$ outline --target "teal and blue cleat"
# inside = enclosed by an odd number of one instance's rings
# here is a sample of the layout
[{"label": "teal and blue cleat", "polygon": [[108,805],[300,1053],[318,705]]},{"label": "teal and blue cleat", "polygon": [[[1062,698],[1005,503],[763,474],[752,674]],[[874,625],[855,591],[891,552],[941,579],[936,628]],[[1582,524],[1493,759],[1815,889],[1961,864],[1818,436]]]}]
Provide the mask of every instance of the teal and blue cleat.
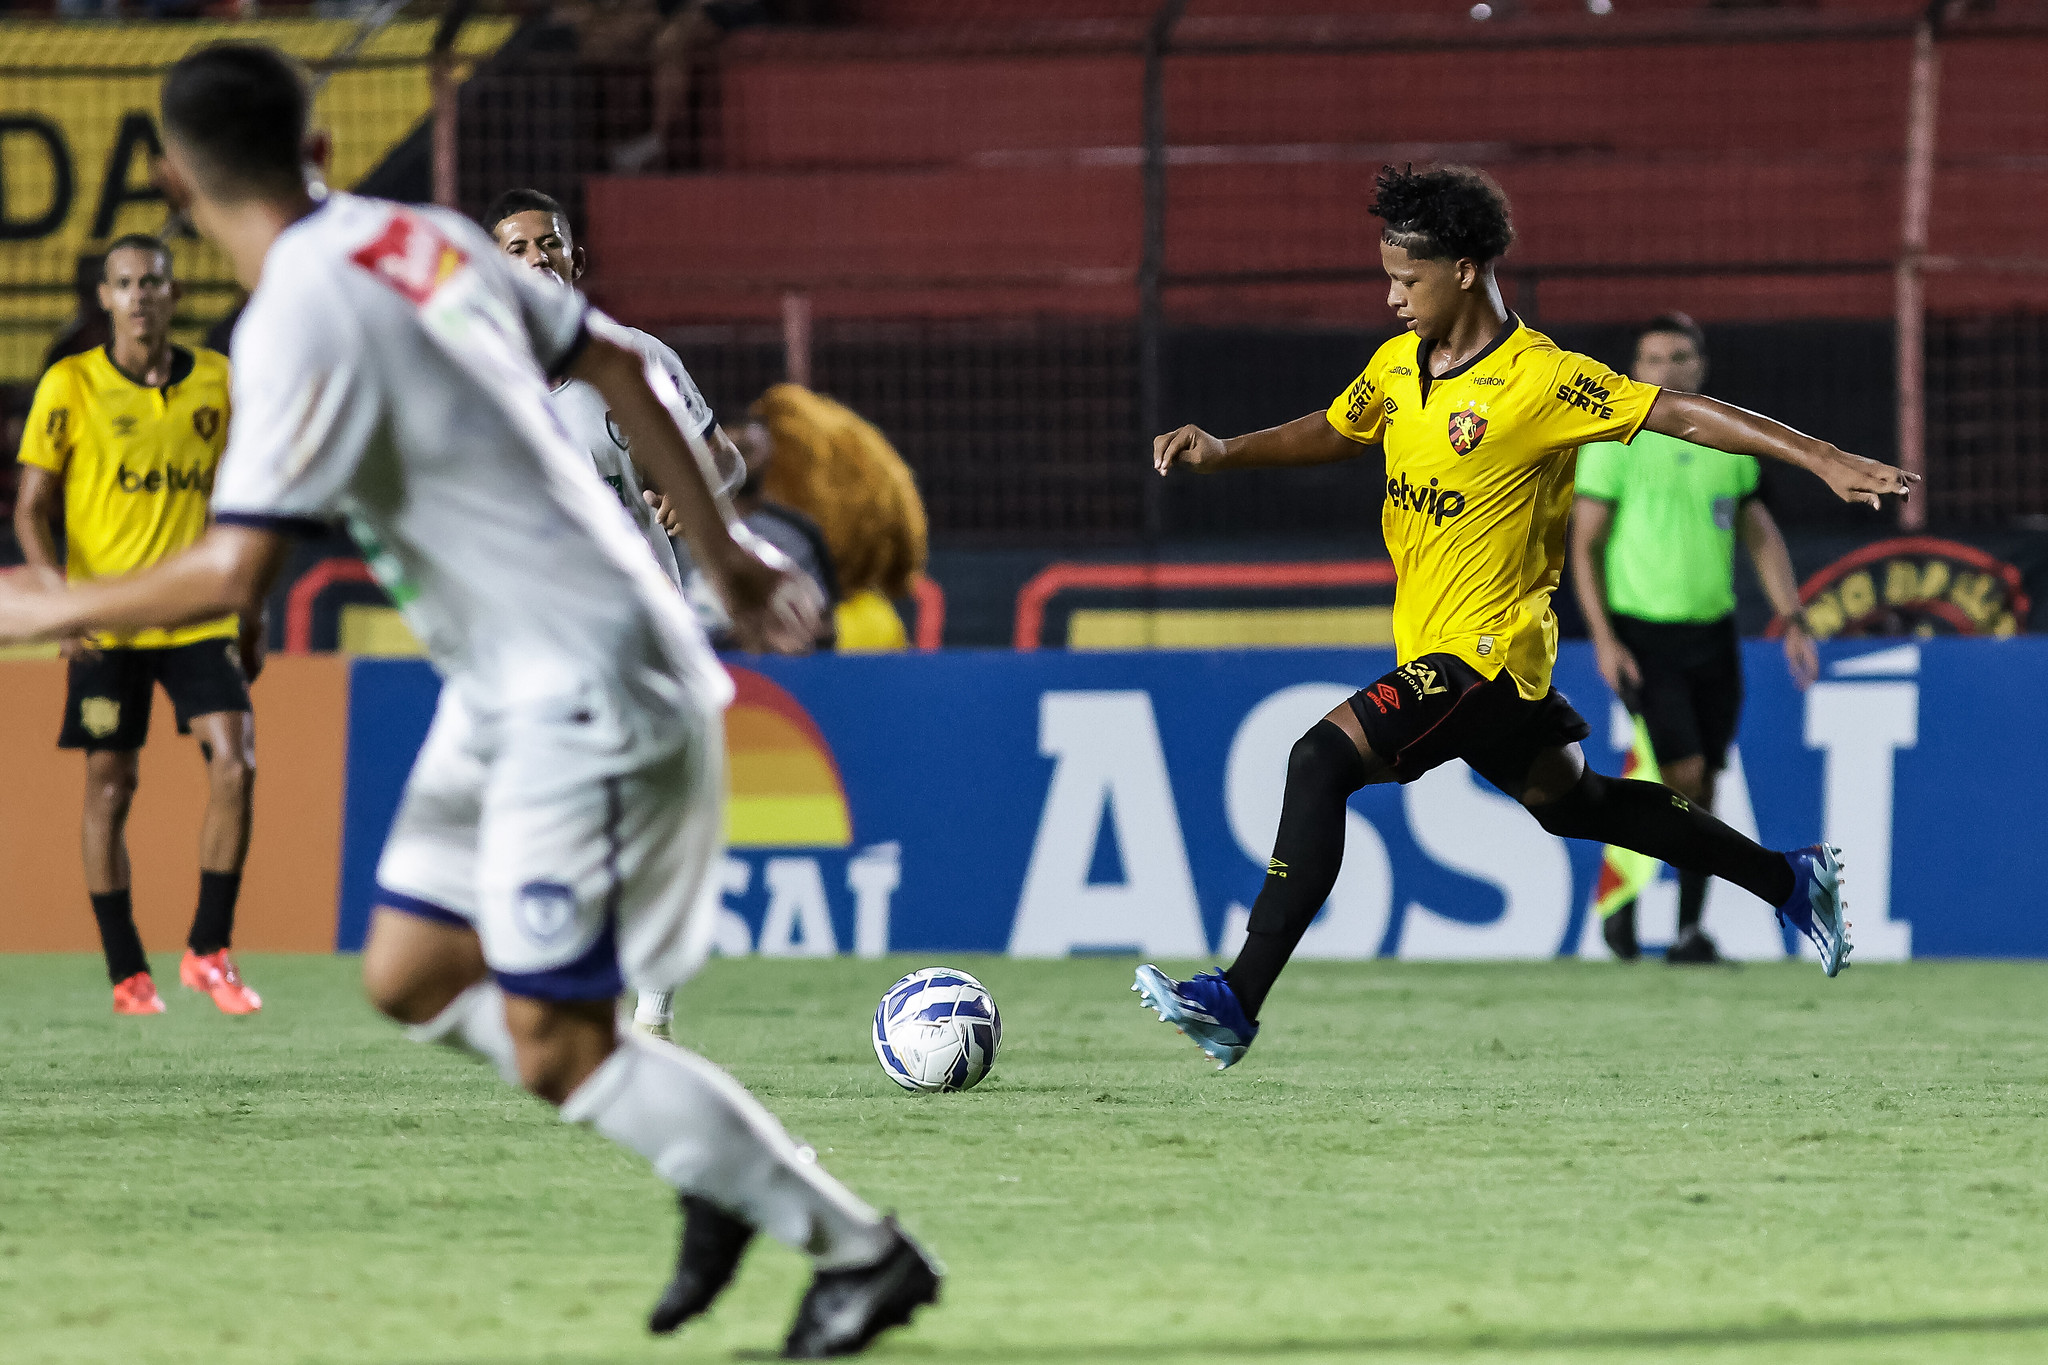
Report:
[{"label": "teal and blue cleat", "polygon": [[1832,978],[1845,966],[1852,951],[1845,914],[1848,905],[1843,890],[1847,880],[1839,849],[1829,844],[1819,844],[1785,854],[1796,878],[1793,894],[1777,911],[1778,918],[1805,936],[1817,948],[1825,975]]},{"label": "teal and blue cleat", "polygon": [[1259,1030],[1247,1019],[1230,985],[1219,971],[1203,972],[1184,982],[1177,982],[1149,964],[1138,967],[1133,991],[1139,993],[1145,1006],[1156,1011],[1163,1022],[1171,1023],[1210,1056],[1222,1071],[1242,1059]]}]

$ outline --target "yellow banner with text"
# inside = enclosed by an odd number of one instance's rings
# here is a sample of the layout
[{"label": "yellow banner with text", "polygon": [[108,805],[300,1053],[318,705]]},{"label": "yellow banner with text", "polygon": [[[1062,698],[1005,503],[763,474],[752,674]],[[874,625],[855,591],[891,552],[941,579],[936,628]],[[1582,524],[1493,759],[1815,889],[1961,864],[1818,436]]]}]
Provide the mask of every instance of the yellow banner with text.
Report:
[{"label": "yellow banner with text", "polygon": [[[76,312],[81,259],[91,260],[109,239],[127,232],[157,232],[165,224],[166,206],[150,181],[151,161],[162,146],[156,119],[162,72],[188,50],[227,38],[267,41],[318,68],[357,33],[354,21],[308,19],[172,23],[0,22],[0,382],[34,380],[46,345]],[[428,51],[436,25],[420,20],[389,24],[328,79],[316,102],[315,125],[330,133],[334,148],[329,180],[337,186],[355,186],[426,118],[432,101]],[[188,237],[172,244],[188,297],[179,318],[187,342],[232,308],[236,295],[225,261],[203,242]],[[468,61],[488,55],[509,37],[515,21],[497,18],[472,21],[462,32],[457,52]]]}]

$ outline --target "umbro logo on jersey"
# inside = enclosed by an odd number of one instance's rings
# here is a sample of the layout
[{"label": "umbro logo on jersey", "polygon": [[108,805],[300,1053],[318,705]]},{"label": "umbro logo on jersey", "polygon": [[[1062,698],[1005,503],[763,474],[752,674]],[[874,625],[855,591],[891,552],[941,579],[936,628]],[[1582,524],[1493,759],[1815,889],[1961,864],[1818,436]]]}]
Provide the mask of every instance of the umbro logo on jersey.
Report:
[{"label": "umbro logo on jersey", "polygon": [[1614,417],[1610,390],[1583,373],[1569,385],[1559,385],[1555,396],[1557,400],[1577,409],[1589,412],[1607,421]]},{"label": "umbro logo on jersey", "polygon": [[1287,875],[1287,864],[1276,858],[1270,858],[1268,870],[1269,875],[1285,879]]},{"label": "umbro logo on jersey", "polygon": [[112,420],[111,425],[114,435],[124,438],[132,435],[137,424],[137,419],[131,415],[121,415]]},{"label": "umbro logo on jersey", "polygon": [[212,471],[201,466],[184,469],[170,467],[141,474],[130,470],[123,464],[117,466],[116,475],[118,485],[122,491],[133,494],[174,493],[196,491],[204,494],[210,493],[212,484]]},{"label": "umbro logo on jersey", "polygon": [[1391,477],[1387,483],[1387,498],[1402,510],[1421,513],[1439,526],[1447,519],[1453,519],[1462,514],[1466,506],[1466,497],[1461,491],[1438,488],[1438,480],[1432,479],[1427,487],[1411,485],[1404,474],[1397,479]]},{"label": "umbro logo on jersey", "polygon": [[1468,454],[1482,441],[1487,429],[1487,420],[1468,407],[1452,414],[1448,424],[1448,437],[1453,448],[1460,456]]}]

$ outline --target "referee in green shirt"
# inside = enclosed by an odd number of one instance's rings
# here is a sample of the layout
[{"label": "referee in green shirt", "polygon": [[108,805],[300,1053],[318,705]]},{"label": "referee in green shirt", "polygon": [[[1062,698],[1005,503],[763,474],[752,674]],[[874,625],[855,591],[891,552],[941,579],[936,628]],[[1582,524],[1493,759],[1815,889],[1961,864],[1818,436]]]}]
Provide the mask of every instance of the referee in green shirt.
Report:
[{"label": "referee in green shirt", "polygon": [[[1818,674],[1817,651],[1803,624],[1794,573],[1783,538],[1757,494],[1760,468],[1752,457],[1730,454],[1645,430],[1626,445],[1606,441],[1580,450],[1572,552],[1575,585],[1603,678],[1645,723],[1664,783],[1699,806],[1712,809],[1716,781],[1737,728],[1742,698],[1742,671],[1734,611],[1733,546],[1742,539],[1773,609],[1786,624],[1784,647],[1792,675],[1803,690]],[[1701,391],[1708,370],[1703,334],[1691,318],[1673,312],[1653,322],[1638,335],[1631,373],[1639,381],[1689,392]],[[1720,958],[1700,924],[1707,881],[1703,874],[1679,873],[1678,937],[1666,955],[1671,963],[1709,963]],[[1603,927],[1610,948],[1623,959],[1638,956],[1633,902],[1610,914]]]}]

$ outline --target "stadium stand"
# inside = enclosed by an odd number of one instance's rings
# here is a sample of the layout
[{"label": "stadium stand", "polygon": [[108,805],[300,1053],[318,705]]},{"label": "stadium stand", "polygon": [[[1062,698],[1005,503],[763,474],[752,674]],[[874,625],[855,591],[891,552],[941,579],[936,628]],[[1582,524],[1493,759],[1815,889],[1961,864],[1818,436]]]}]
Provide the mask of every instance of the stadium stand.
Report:
[{"label": "stadium stand", "polygon": [[[935,570],[955,598],[948,638],[1006,641],[1017,586],[1060,555],[1208,560],[1375,554],[1376,470],[1363,466],[1162,486],[1129,456],[1153,429],[1186,420],[1244,430],[1317,406],[1388,330],[1363,183],[1380,161],[1458,159],[1487,166],[1515,198],[1520,240],[1503,273],[1512,306],[1567,344],[1618,360],[1631,323],[1669,306],[1702,318],[1720,357],[1714,390],[1888,459],[1900,451],[1894,339],[1900,261],[1913,258],[1925,287],[1925,444],[1932,525],[1987,534],[2048,513],[2048,278],[2032,232],[2048,205],[2048,111],[2013,71],[2048,62],[2048,6],[2029,0],[1949,14],[1942,33],[1924,250],[1902,247],[1918,4],[1902,0],[1747,6],[1643,0],[1599,16],[1579,0],[1504,2],[1482,23],[1461,3],[1159,0],[839,0],[810,25],[740,28],[692,73],[686,144],[665,174],[617,175],[612,152],[650,126],[654,58],[579,31],[588,6],[471,23],[451,130],[427,116],[426,22],[396,27],[323,98],[348,151],[344,182],[407,198],[433,194],[430,143],[449,143],[454,201],[473,212],[506,184],[533,184],[562,198],[583,230],[596,300],[676,345],[719,409],[734,413],[801,363],[815,386],[874,418],[916,470],[931,515]],[[1794,534],[1849,534],[1853,515],[1796,480],[1770,490]],[[24,378],[68,302],[49,290],[23,297],[7,377]],[[233,303],[200,260],[185,260],[194,335]],[[155,40],[137,28],[120,39],[136,62]],[[71,101],[60,65],[42,74],[52,98]]]}]

